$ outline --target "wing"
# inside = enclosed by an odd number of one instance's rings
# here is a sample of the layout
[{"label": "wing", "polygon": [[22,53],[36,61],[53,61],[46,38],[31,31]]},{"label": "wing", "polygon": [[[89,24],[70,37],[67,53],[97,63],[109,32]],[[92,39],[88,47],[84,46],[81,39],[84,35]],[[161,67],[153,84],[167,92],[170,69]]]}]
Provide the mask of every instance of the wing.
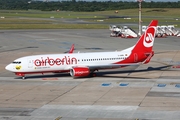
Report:
[{"label": "wing", "polygon": [[88,69],[111,69],[118,68],[122,68],[130,66],[135,66],[133,67],[141,65],[141,63],[135,63],[133,64],[115,64],[101,65],[90,65],[86,66],[90,68]]},{"label": "wing", "polygon": [[134,63],[130,64],[114,64],[100,65],[82,65],[74,66],[71,68],[85,67],[89,69],[90,70],[98,70],[102,69],[100,70],[105,69],[111,69],[122,68],[122,70],[127,67],[132,68],[131,70],[133,70],[137,68],[138,66],[139,68],[139,65],[143,64],[141,63]]}]

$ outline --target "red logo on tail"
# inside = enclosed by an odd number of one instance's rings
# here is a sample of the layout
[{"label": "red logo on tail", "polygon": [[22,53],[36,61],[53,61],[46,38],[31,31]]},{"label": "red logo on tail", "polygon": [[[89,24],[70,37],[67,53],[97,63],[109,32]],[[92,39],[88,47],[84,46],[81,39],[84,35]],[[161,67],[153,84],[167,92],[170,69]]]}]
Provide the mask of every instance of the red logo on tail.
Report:
[{"label": "red logo on tail", "polygon": [[153,39],[153,37],[151,33],[147,33],[147,35],[145,39],[146,44],[147,43],[151,43]]},{"label": "red logo on tail", "polygon": [[144,35],[144,39],[143,43],[145,47],[152,47],[154,42],[155,31],[155,27],[149,27]]}]

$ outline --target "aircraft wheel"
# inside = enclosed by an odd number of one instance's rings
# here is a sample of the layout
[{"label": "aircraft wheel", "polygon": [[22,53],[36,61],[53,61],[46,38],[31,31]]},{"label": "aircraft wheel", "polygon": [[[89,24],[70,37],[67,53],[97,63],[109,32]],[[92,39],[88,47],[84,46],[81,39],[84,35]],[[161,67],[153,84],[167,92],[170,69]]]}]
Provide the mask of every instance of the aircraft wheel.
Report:
[{"label": "aircraft wheel", "polygon": [[91,72],[90,77],[96,77],[96,73],[92,73]]},{"label": "aircraft wheel", "polygon": [[96,77],[98,75],[96,73],[92,73],[92,77]]},{"label": "aircraft wheel", "polygon": [[95,73],[93,73],[93,77],[96,77],[98,75]]},{"label": "aircraft wheel", "polygon": [[22,79],[25,80],[26,79],[25,76],[22,76]]}]

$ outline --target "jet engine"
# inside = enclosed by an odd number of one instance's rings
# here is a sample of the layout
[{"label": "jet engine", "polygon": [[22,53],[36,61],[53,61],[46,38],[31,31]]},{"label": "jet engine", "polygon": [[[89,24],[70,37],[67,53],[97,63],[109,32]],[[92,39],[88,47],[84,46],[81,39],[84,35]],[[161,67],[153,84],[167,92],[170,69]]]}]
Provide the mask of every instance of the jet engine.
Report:
[{"label": "jet engine", "polygon": [[90,71],[88,67],[76,67],[70,70],[70,75],[73,77],[84,77],[89,75],[90,73]]}]

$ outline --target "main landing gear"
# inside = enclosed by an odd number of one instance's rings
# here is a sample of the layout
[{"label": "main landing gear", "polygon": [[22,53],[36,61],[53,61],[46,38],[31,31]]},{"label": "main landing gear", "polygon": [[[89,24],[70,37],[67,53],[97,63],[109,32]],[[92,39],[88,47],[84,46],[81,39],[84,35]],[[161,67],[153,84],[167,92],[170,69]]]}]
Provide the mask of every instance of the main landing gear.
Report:
[{"label": "main landing gear", "polygon": [[91,70],[90,77],[96,77],[97,75],[97,74],[93,72],[98,71],[98,69],[96,69],[92,71]]},{"label": "main landing gear", "polygon": [[92,73],[91,72],[90,77],[96,77],[98,75],[96,73]]},{"label": "main landing gear", "polygon": [[91,77],[96,77],[97,76],[96,73],[92,73],[88,76]]}]

